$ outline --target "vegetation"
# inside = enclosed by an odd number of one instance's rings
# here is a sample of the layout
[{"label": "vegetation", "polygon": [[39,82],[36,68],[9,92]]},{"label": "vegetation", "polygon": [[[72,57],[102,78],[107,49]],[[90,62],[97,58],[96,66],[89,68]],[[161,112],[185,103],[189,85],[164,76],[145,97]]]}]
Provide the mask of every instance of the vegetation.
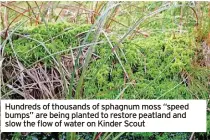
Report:
[{"label": "vegetation", "polygon": [[[210,6],[209,2],[1,2],[3,7],[1,13],[2,22],[1,41],[0,51],[1,97],[3,99],[204,99],[208,100],[210,91],[210,20]],[[202,133],[90,133],[2,133],[2,139],[93,139],[167,139],[205,139],[209,137],[210,127],[210,116],[208,111],[208,133]],[[210,110],[208,105],[207,110]]]}]

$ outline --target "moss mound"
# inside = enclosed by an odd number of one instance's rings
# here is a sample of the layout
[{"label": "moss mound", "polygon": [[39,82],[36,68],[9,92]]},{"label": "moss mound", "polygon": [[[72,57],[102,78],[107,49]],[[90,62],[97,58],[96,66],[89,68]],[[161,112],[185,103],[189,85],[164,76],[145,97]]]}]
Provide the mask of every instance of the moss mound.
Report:
[{"label": "moss mound", "polygon": [[[159,99],[163,98],[168,99],[181,99],[202,98],[206,99],[208,96],[209,86],[204,83],[208,80],[209,71],[200,67],[195,67],[191,64],[196,52],[196,47],[195,42],[189,34],[173,36],[159,34],[146,38],[137,38],[133,40],[128,40],[119,46],[119,48],[115,50],[119,57],[117,59],[116,55],[105,37],[100,37],[105,43],[96,46],[96,54],[100,56],[100,59],[94,60],[90,63],[85,79],[84,88],[84,94],[85,98],[91,98],[111,99],[115,98],[136,99]],[[50,66],[54,63],[53,59],[62,54],[67,54],[70,52],[70,48],[79,46],[87,31],[90,29],[90,25],[73,25],[60,23],[58,24],[48,24],[47,29],[45,25],[20,29],[17,38],[13,39],[13,43],[8,43],[5,51],[7,55],[12,56],[16,55],[23,64],[30,65],[40,60],[46,65]],[[88,40],[91,41],[91,36]],[[115,41],[112,41],[114,46]]]},{"label": "moss mound", "polygon": [[[85,88],[84,92],[87,98],[102,98],[110,99],[116,98],[124,91],[123,95],[120,96],[126,99],[162,99],[160,98],[169,99],[190,99],[196,97],[191,93],[197,91],[192,87],[193,83],[192,80],[206,77],[204,76],[198,76],[195,74],[201,73],[206,70],[199,71],[191,64],[194,57],[196,48],[193,39],[192,41],[188,35],[172,37],[165,35],[157,35],[145,39],[139,38],[123,43],[122,48],[124,55],[118,50],[118,53],[123,64],[123,67],[117,59],[108,45],[98,48],[97,53],[102,58],[90,64],[90,68],[86,77]],[[196,92],[197,96],[204,99],[208,97],[209,87],[204,85],[200,84],[200,91]],[[125,72],[127,72],[129,76],[129,80],[125,78]]]},{"label": "moss mound", "polygon": [[14,56],[15,53],[20,61],[22,61],[27,66],[32,64],[36,62],[41,59],[44,59],[41,61],[48,65],[52,65],[52,57],[54,57],[59,56],[56,54],[67,54],[70,50],[71,47],[78,47],[80,44],[83,36],[82,36],[84,32],[86,32],[90,29],[90,25],[79,25],[81,26],[71,24],[60,23],[56,24],[53,24],[34,26],[17,30],[20,33],[16,33],[12,45],[8,43],[8,45],[5,50],[6,54],[7,55]]}]

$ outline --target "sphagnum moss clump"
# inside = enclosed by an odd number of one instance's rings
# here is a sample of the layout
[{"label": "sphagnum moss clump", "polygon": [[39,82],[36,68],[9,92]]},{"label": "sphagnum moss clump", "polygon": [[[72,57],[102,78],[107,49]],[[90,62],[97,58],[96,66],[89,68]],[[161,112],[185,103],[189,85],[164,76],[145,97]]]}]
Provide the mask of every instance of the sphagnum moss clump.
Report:
[{"label": "sphagnum moss clump", "polygon": [[[125,57],[119,49],[115,49],[123,65],[123,67],[119,62],[109,44],[103,36],[100,39],[104,41],[104,43],[96,46],[95,54],[101,57],[100,58],[92,61],[89,66],[88,70],[86,74],[83,88],[84,98],[100,98],[111,99],[115,98],[124,90],[121,98],[130,99],[159,99],[163,98],[170,99],[189,99],[194,98],[192,94],[194,88],[191,88],[191,79],[199,79],[199,76],[194,77],[192,76],[197,74],[192,64],[192,60],[195,54],[195,48],[194,41],[187,35],[176,35],[174,38],[166,35],[155,35],[147,38],[138,38],[126,41],[120,46],[124,53]],[[5,50],[6,55],[13,56],[15,52],[19,60],[26,65],[30,65],[49,55],[49,51],[52,54],[63,51],[72,47],[80,46],[82,38],[78,38],[79,34],[86,32],[90,29],[91,25],[71,25],[58,23],[60,24],[48,24],[48,26],[42,25],[35,27],[24,28],[18,31],[26,37],[21,36],[13,40],[13,50],[9,43],[8,44]],[[202,94],[196,93],[197,97],[206,98],[210,87],[205,87],[201,90]],[[53,62],[51,56],[41,61],[47,65],[52,67]],[[71,53],[67,51],[60,54],[54,55],[55,59],[58,55]],[[126,71],[129,78],[127,78],[122,66]],[[89,38],[88,42],[91,42],[91,38]],[[115,44],[114,40],[112,43]]]},{"label": "sphagnum moss clump", "polygon": [[[86,98],[90,98],[111,99],[115,98],[125,89],[123,96],[124,99],[190,99],[194,98],[192,94],[192,90],[190,81],[194,74],[193,69],[192,61],[195,54],[195,50],[196,48],[193,41],[189,37],[185,35],[181,36],[177,35],[176,37],[172,38],[169,36],[160,35],[156,35],[145,39],[139,38],[133,40],[129,40],[123,43],[122,48],[124,52],[126,61],[121,53],[121,60],[123,60],[123,64],[129,76],[129,80],[125,78],[125,73],[122,68],[115,56],[108,45],[101,47],[97,48],[97,52],[102,58],[91,63],[86,78],[87,79],[84,86],[84,91]],[[199,97],[203,98],[207,98],[209,90],[202,89],[202,94],[197,93]],[[183,75],[187,73],[184,77]],[[117,52],[120,54],[120,51]]]},{"label": "sphagnum moss clump", "polygon": [[59,23],[57,24],[48,24],[47,26],[42,24],[42,25],[23,28],[18,31],[19,33],[13,34],[17,37],[13,40],[13,49],[9,43],[8,44],[5,50],[6,55],[8,55],[12,56],[16,53],[18,58],[23,63],[26,65],[30,65],[36,62],[45,57],[48,57],[45,59],[41,61],[47,65],[52,65],[52,57],[57,57],[56,53],[61,54],[68,54],[70,51],[70,47],[77,47],[80,45],[81,41],[79,37],[79,35],[83,33],[88,31],[90,29],[90,25],[77,25],[71,24]]}]

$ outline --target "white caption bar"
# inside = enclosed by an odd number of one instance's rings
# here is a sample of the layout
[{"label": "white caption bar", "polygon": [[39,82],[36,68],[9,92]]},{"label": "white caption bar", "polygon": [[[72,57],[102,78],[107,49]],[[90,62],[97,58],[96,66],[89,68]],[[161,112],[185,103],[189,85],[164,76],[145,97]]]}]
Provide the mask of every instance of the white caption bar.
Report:
[{"label": "white caption bar", "polygon": [[206,100],[1,100],[1,131],[4,132],[206,132]]}]

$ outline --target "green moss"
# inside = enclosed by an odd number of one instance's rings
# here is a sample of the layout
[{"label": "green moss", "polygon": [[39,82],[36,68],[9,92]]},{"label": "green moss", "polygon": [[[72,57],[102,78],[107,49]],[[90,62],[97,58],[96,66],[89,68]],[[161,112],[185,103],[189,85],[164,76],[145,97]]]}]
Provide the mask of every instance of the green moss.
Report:
[{"label": "green moss", "polygon": [[54,54],[58,53],[62,51],[66,51],[65,52],[60,54],[67,54],[69,51],[70,47],[75,47],[79,46],[81,41],[78,35],[90,29],[90,25],[79,25],[81,26],[69,24],[60,23],[58,24],[48,24],[47,27],[44,25],[29,27],[21,29],[19,31],[22,36],[19,37],[14,40],[13,41],[13,45],[14,51],[13,50],[10,44],[7,45],[5,51],[6,55],[14,56],[14,52],[17,54],[17,57],[26,65],[30,65],[39,60],[43,58],[48,56],[49,57],[45,59],[41,62],[48,64],[46,65],[51,65],[52,63],[52,57],[58,56]]},{"label": "green moss", "polygon": [[[171,38],[170,36],[158,35],[144,39],[140,38],[123,43],[122,48],[125,54],[127,60],[126,62],[119,50],[118,53],[123,61],[123,65],[129,75],[130,81],[125,81],[125,75],[123,70],[117,59],[113,53],[108,45],[102,47],[98,47],[96,52],[102,57],[98,60],[91,63],[89,70],[87,74],[86,79],[84,86],[85,97],[110,99],[116,98],[119,93],[125,88],[125,84],[135,80],[135,83],[127,88],[122,96],[126,99],[154,99],[158,98],[173,99],[189,99],[193,98],[192,94],[190,91],[191,88],[182,76],[181,77],[183,70],[190,74],[194,69],[191,63],[192,59],[194,55],[194,51],[195,46],[193,40],[190,40],[190,36],[186,35],[182,36],[176,36],[176,38]],[[202,89],[203,93],[202,98],[206,98],[208,94],[208,90]]]},{"label": "green moss", "polygon": [[[100,56],[100,58],[91,62],[85,77],[84,88],[84,98],[95,99],[99,98],[102,99],[111,99],[116,98],[123,89],[129,84],[123,94],[123,98],[128,99],[163,99],[161,98],[170,99],[190,99],[196,97],[207,99],[209,87],[205,86],[208,79],[207,78],[210,72],[201,68],[196,68],[192,66],[192,60],[194,57],[195,42],[192,36],[185,34],[181,36],[177,35],[164,35],[160,34],[146,38],[137,37],[136,39],[126,41],[119,47],[123,50],[125,57],[119,49],[115,49],[120,58],[122,65],[121,65],[110,47],[108,42],[96,46],[96,54]],[[6,55],[13,56],[15,51],[19,59],[24,65],[29,66],[40,60],[47,65],[51,67],[54,63],[51,55],[56,59],[57,56],[63,54],[68,54],[71,47],[78,47],[85,35],[81,33],[90,30],[90,25],[76,25],[59,23],[61,24],[48,24],[47,29],[45,25],[41,25],[34,27],[28,27],[19,30],[20,34],[28,36],[24,37],[20,37],[13,40],[13,50],[9,42],[5,50]],[[129,77],[129,79],[126,79],[122,64]],[[190,76],[186,77],[182,76],[183,72],[187,73]],[[112,44],[116,43],[115,38],[112,38]],[[190,83],[184,77],[194,81]],[[92,41],[91,36],[88,41]],[[99,38],[105,40],[103,36]]]}]

